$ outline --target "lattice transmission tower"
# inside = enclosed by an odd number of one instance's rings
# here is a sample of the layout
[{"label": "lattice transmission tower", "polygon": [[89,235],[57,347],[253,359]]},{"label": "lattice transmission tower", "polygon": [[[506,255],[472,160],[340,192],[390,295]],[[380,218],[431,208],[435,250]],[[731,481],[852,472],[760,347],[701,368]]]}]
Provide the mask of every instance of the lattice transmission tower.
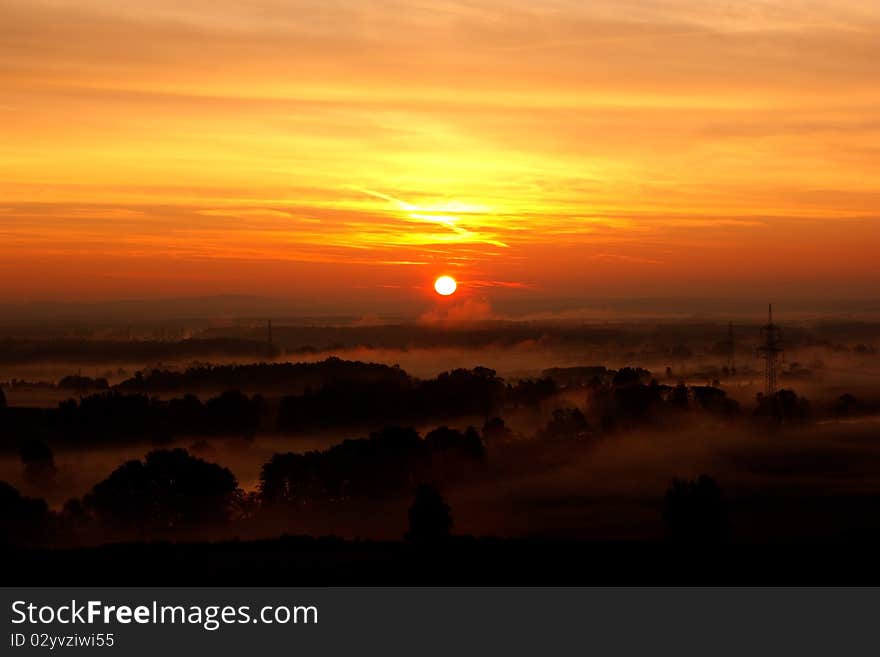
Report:
[{"label": "lattice transmission tower", "polygon": [[783,349],[781,345],[781,329],[773,323],[772,314],[772,304],[768,305],[768,323],[760,329],[763,339],[763,344],[757,349],[758,357],[764,361],[765,395],[769,397],[777,392],[777,375],[780,359],[783,353]]}]

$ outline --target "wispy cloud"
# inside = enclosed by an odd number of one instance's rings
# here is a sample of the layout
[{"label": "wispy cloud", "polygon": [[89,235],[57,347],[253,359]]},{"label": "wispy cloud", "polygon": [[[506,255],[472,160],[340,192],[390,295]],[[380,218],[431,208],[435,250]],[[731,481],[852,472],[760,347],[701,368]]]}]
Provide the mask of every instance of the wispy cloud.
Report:
[{"label": "wispy cloud", "polygon": [[[492,293],[532,292],[515,281],[568,293],[651,287],[694,290],[699,285],[749,285],[748,276],[772,270],[811,290],[816,280],[834,280],[844,292],[861,280],[879,284],[875,262],[880,183],[877,64],[880,59],[880,5],[868,0],[810,3],[787,0],[748,0],[732,5],[706,0],[521,1],[363,2],[155,0],[148,5],[127,0],[0,0],[3,23],[0,120],[0,260],[8,282],[0,295],[53,294],[59,289],[55,272],[67,271],[63,286],[125,286],[132,259],[182,285],[257,288],[286,271],[285,286],[402,290],[425,286],[433,271],[449,270]],[[730,283],[742,253],[748,253],[750,269]]]}]

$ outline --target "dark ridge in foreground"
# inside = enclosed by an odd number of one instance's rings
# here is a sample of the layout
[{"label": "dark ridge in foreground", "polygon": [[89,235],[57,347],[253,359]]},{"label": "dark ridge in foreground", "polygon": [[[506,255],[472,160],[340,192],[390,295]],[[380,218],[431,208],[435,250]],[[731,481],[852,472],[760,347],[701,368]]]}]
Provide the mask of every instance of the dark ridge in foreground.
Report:
[{"label": "dark ridge in foreground", "polygon": [[282,586],[381,585],[385,586],[464,585],[497,586],[542,585],[880,585],[880,564],[875,557],[880,546],[880,534],[780,541],[769,544],[733,544],[721,546],[683,546],[666,542],[591,542],[455,537],[433,545],[287,536],[270,540],[205,543],[131,543],[62,550],[8,550],[0,558],[15,567],[6,569],[5,585],[134,586]]}]

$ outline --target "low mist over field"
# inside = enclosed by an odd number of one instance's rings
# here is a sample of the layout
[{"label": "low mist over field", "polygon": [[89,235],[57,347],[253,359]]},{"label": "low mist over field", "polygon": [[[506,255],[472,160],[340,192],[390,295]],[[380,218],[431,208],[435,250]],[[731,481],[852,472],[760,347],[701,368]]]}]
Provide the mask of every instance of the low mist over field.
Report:
[{"label": "low mist over field", "polygon": [[[271,537],[281,533],[395,539],[405,534],[412,491],[420,482],[437,486],[450,507],[456,533],[484,536],[595,540],[660,540],[669,533],[665,497],[672,481],[711,477],[723,495],[731,540],[764,541],[880,528],[874,501],[880,497],[880,323],[853,319],[781,320],[786,354],[778,366],[778,391],[768,398],[762,362],[757,357],[762,338],[760,315],[749,320],[692,319],[441,322],[302,322],[246,320],[54,327],[50,333],[9,326],[0,345],[0,367],[5,406],[0,412],[0,477],[26,498],[46,500],[45,517],[12,529],[11,537],[38,544],[73,545],[125,539]],[[191,517],[143,503],[174,478],[181,481],[200,476],[168,499],[209,505]],[[210,494],[201,489],[215,479],[210,468],[227,473],[227,487]]]}]

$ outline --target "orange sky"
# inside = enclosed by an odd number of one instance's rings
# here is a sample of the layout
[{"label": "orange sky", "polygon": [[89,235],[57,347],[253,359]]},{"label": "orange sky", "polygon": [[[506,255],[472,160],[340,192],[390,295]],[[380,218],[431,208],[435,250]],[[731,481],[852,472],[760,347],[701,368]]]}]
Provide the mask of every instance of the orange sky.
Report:
[{"label": "orange sky", "polygon": [[489,304],[500,295],[542,297],[653,296],[875,296],[880,282],[880,6],[875,0],[719,2],[703,0],[416,1],[184,0],[0,0],[0,301],[80,300],[235,293],[385,302],[424,301],[436,274],[451,273],[461,281],[461,293]]}]

